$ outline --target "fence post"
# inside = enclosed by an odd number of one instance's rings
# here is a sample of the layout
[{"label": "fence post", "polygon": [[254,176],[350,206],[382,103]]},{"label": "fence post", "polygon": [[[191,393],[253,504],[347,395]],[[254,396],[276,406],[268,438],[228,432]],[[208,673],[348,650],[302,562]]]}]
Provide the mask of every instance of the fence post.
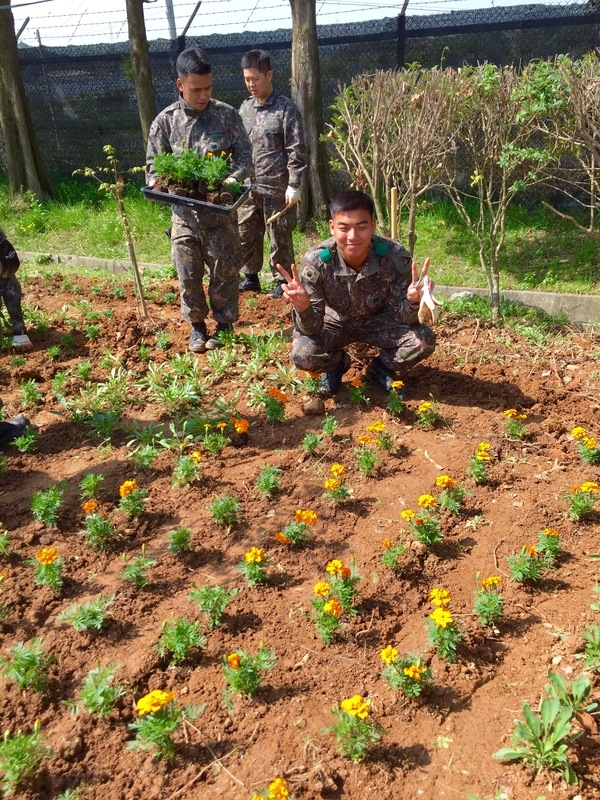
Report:
[{"label": "fence post", "polygon": [[405,13],[398,14],[397,23],[397,69],[403,69],[405,64],[405,40],[406,20]]}]

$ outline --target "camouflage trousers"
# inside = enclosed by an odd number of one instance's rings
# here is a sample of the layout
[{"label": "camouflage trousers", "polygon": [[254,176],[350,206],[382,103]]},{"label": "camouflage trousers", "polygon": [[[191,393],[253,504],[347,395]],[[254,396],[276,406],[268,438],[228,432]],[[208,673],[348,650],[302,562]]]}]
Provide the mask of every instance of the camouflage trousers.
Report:
[{"label": "camouflage trousers", "polygon": [[266,232],[270,243],[269,265],[274,278],[278,281],[282,279],[276,268],[277,262],[289,270],[294,260],[292,233],[296,223],[297,215],[295,207],[269,225],[265,223],[272,215],[285,207],[285,196],[277,194],[268,198],[251,196],[239,209],[238,214],[243,263],[242,269],[243,275],[257,275],[261,271],[263,263],[263,240]]},{"label": "camouflage trousers", "polygon": [[13,335],[20,335],[25,333],[25,327],[21,303],[22,293],[20,284],[15,275],[7,278],[0,278],[0,308],[2,299],[3,300],[13,326]]},{"label": "camouflage trousers", "polygon": [[363,342],[380,348],[380,357],[385,366],[402,374],[419,362],[431,355],[435,349],[436,339],[434,332],[425,325],[418,324],[409,326],[398,323],[392,314],[376,314],[353,321],[341,322],[326,316],[321,332],[310,336],[294,331],[291,356],[294,363],[298,368],[313,372],[330,372],[339,364],[342,357],[342,350],[353,342]]},{"label": "camouflage trousers", "polygon": [[213,317],[219,323],[234,323],[238,318],[239,272],[241,264],[241,253],[236,214],[223,215],[212,212],[198,220],[194,212],[187,212],[183,215],[172,214],[171,249],[173,263],[179,275],[182,319],[191,323],[202,322],[208,315],[209,309],[204,290],[203,281],[206,266],[209,274],[208,296]]}]

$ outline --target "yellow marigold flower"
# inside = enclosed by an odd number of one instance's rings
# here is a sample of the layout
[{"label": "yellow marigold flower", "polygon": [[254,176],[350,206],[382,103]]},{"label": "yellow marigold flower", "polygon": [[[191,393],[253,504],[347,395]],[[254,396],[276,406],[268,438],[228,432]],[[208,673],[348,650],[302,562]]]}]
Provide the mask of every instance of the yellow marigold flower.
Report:
[{"label": "yellow marigold flower", "polygon": [[397,390],[403,388],[404,388],[404,382],[400,380],[396,380],[391,382],[391,388]]},{"label": "yellow marigold flower", "polygon": [[356,378],[350,382],[353,387],[356,388],[360,388],[363,386],[363,382],[360,379]]},{"label": "yellow marigold flower", "polygon": [[211,151],[208,151],[206,155],[207,157],[207,158],[211,159],[215,156],[214,155]]},{"label": "yellow marigold flower", "polygon": [[481,581],[480,586],[481,588],[486,589],[502,585],[502,577],[495,575],[493,575]]},{"label": "yellow marigold flower", "polygon": [[475,458],[480,461],[490,461],[491,457],[488,451],[484,449],[478,449],[475,454]]},{"label": "yellow marigold flower", "polygon": [[435,485],[444,489],[450,488],[454,488],[458,482],[450,476],[446,475],[439,475],[435,481]]},{"label": "yellow marigold flower", "polygon": [[326,572],[333,575],[337,575],[341,574],[342,570],[343,570],[344,566],[342,561],[338,559],[332,559],[326,566]]},{"label": "yellow marigold flower", "polygon": [[194,451],[190,454],[190,458],[192,462],[196,464],[200,464],[202,461],[202,454],[198,451]]},{"label": "yellow marigold flower", "polygon": [[591,481],[586,481],[581,485],[579,490],[582,492],[587,492],[598,493],[598,483]]},{"label": "yellow marigold flower", "polygon": [[217,423],[215,427],[220,430],[222,430],[227,427],[227,423],[223,421],[221,421]]},{"label": "yellow marigold flower", "polygon": [[415,517],[416,516],[416,512],[410,509],[404,509],[404,510],[400,512],[400,517],[404,520],[408,522],[412,521]]},{"label": "yellow marigold flower", "polygon": [[538,556],[537,548],[533,545],[529,546],[523,545],[523,549],[530,557],[534,558]]},{"label": "yellow marigold flower", "polygon": [[381,546],[385,549],[389,549],[392,545],[392,541],[388,538],[384,538],[381,542]]},{"label": "yellow marigold flower", "polygon": [[357,437],[357,440],[359,444],[363,445],[373,443],[377,441],[377,440],[370,436],[366,434],[362,434]]},{"label": "yellow marigold flower", "polygon": [[508,418],[513,418],[517,416],[517,410],[513,408],[504,411],[502,414]]},{"label": "yellow marigold flower", "polygon": [[380,655],[381,659],[385,664],[389,665],[393,663],[398,660],[399,655],[397,649],[392,646],[393,645],[388,645],[381,651]]},{"label": "yellow marigold flower", "polygon": [[367,432],[374,433],[378,434],[383,432],[386,428],[384,421],[379,420],[366,427]]},{"label": "yellow marigold flower", "polygon": [[439,607],[437,608],[429,615],[437,627],[445,628],[453,623],[453,617],[451,613],[448,609]]},{"label": "yellow marigold flower", "polygon": [[491,448],[491,444],[487,442],[480,442],[477,447],[478,451],[479,450],[485,451],[490,449]]},{"label": "yellow marigold flower", "polygon": [[223,159],[224,158],[227,156],[227,151],[223,150],[222,149],[220,155]]},{"label": "yellow marigold flower", "polygon": [[175,698],[175,693],[162,691],[163,690],[154,690],[138,700],[136,706],[139,716],[143,716],[148,713],[155,713],[170,702]]},{"label": "yellow marigold flower", "polygon": [[476,169],[470,177],[470,184],[471,188],[475,187],[478,183],[482,182],[484,176]]},{"label": "yellow marigold flower", "polygon": [[412,664],[402,670],[406,676],[415,681],[420,681],[423,675],[426,671],[425,667],[416,664]]},{"label": "yellow marigold flower", "polygon": [[325,480],[323,485],[326,491],[333,491],[339,489],[341,485],[340,481],[335,478],[330,478]]},{"label": "yellow marigold flower", "polygon": [[548,537],[559,537],[559,532],[554,529],[546,528],[544,530],[544,534]]},{"label": "yellow marigold flower", "polygon": [[212,428],[212,425],[209,423],[205,423],[204,425],[205,431],[211,430],[209,429]]},{"label": "yellow marigold flower", "polygon": [[240,655],[237,653],[233,653],[228,655],[226,660],[228,664],[231,669],[235,670],[239,669],[240,665]]},{"label": "yellow marigold flower", "polygon": [[244,418],[236,418],[232,417],[230,421],[232,423],[237,434],[242,434],[246,433],[249,428],[249,421]]},{"label": "yellow marigold flower", "polygon": [[95,499],[90,499],[82,504],[82,510],[87,514],[93,513],[98,507],[98,503]]},{"label": "yellow marigold flower", "polygon": [[282,392],[276,387],[273,387],[268,390],[268,395],[282,403],[287,403],[287,395]]},{"label": "yellow marigold flower", "polygon": [[420,404],[417,409],[418,413],[423,413],[431,410],[432,404],[430,401],[425,401]]},{"label": "yellow marigold flower", "polygon": [[301,517],[301,521],[310,526],[314,526],[318,520],[318,516],[316,512],[310,509],[302,510]]},{"label": "yellow marigold flower", "polygon": [[281,543],[287,545],[291,544],[291,539],[281,532],[277,532],[275,535],[276,540]]},{"label": "yellow marigold flower", "polygon": [[125,497],[129,495],[133,491],[137,489],[137,484],[135,479],[130,480],[126,480],[123,484],[120,485],[119,489],[119,493],[121,497]]},{"label": "yellow marigold flower", "polygon": [[583,445],[586,449],[593,450],[597,448],[597,440],[593,437],[584,436],[582,440]]},{"label": "yellow marigold flower", "polygon": [[344,700],[340,704],[341,710],[360,719],[365,719],[369,716],[370,708],[370,703],[360,695],[356,695],[352,697]]},{"label": "yellow marigold flower", "polygon": [[45,547],[36,553],[36,559],[43,565],[50,565],[55,562],[58,557],[58,552],[56,548],[52,547]]},{"label": "yellow marigold flower", "polygon": [[327,597],[331,591],[331,587],[329,583],[325,581],[319,581],[314,585],[313,590],[314,594],[320,597]]},{"label": "yellow marigold flower", "polygon": [[581,439],[583,438],[588,434],[585,428],[581,426],[575,426],[571,432],[571,436],[576,439]]},{"label": "yellow marigold flower", "polygon": [[418,499],[418,505],[423,508],[426,509],[433,507],[436,503],[436,499],[430,494],[426,494],[421,495]]},{"label": "yellow marigold flower", "polygon": [[342,615],[342,609],[340,603],[334,598],[327,601],[323,607],[323,612],[328,613],[338,618]]},{"label": "yellow marigold flower", "polygon": [[278,777],[271,782],[268,788],[268,800],[287,800],[289,797],[289,791],[285,779]]},{"label": "yellow marigold flower", "polygon": [[1,574],[0,572],[0,585],[2,585],[7,578],[7,574],[6,572],[2,572]]},{"label": "yellow marigold flower", "polygon": [[451,595],[448,589],[442,588],[432,588],[429,593],[429,600],[433,605],[441,607],[447,607],[450,603],[451,599]]},{"label": "yellow marigold flower", "polygon": [[340,478],[344,476],[346,472],[346,468],[341,464],[335,463],[331,465],[330,471],[332,475],[336,478]]},{"label": "yellow marigold flower", "polygon": [[256,547],[251,547],[250,550],[245,553],[245,559],[246,563],[261,563],[264,558],[264,549]]}]

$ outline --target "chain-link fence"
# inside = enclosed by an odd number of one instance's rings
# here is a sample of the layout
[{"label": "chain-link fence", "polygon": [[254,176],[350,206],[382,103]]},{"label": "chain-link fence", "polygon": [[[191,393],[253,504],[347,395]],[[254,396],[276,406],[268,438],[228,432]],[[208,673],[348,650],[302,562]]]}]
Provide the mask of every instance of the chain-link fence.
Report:
[{"label": "chain-link fence", "polygon": [[[532,5],[425,16],[395,17],[355,24],[320,26],[318,32],[325,119],[338,86],[359,73],[416,62],[427,68],[442,63],[449,66],[485,61],[517,64],[562,53],[577,57],[600,46],[600,15],[579,4],[556,7]],[[20,51],[21,69],[41,149],[48,168],[57,176],[70,174],[74,168],[103,164],[102,145],[112,143],[125,166],[144,164],[144,148],[137,109],[128,43],[60,48],[28,48]],[[241,55],[249,49],[260,48],[270,51],[275,71],[275,86],[285,92],[289,89],[291,68],[291,32],[282,30],[262,34],[248,33],[150,42],[150,48],[157,109],[162,109],[176,99],[174,63],[179,51],[185,47],[200,46],[213,64],[213,95],[237,108],[246,96],[240,69]]]}]

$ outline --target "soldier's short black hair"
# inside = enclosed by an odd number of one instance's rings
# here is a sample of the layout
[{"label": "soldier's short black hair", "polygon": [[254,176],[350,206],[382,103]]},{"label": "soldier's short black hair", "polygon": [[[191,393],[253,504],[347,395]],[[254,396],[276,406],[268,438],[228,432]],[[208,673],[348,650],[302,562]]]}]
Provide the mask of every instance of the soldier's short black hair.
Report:
[{"label": "soldier's short black hair", "polygon": [[176,70],[179,78],[183,78],[189,74],[205,75],[211,73],[211,64],[206,59],[202,51],[197,48],[189,48],[182,51],[179,55],[176,61]]},{"label": "soldier's short black hair", "polygon": [[336,213],[358,210],[364,210],[368,211],[371,217],[374,218],[374,203],[372,197],[364,192],[359,190],[347,190],[338,194],[330,203],[330,218],[333,219]]},{"label": "soldier's short black hair", "polygon": [[241,60],[241,69],[256,69],[260,72],[265,74],[272,70],[271,62],[269,54],[266,51],[258,49],[259,50],[251,50],[245,53]]}]

